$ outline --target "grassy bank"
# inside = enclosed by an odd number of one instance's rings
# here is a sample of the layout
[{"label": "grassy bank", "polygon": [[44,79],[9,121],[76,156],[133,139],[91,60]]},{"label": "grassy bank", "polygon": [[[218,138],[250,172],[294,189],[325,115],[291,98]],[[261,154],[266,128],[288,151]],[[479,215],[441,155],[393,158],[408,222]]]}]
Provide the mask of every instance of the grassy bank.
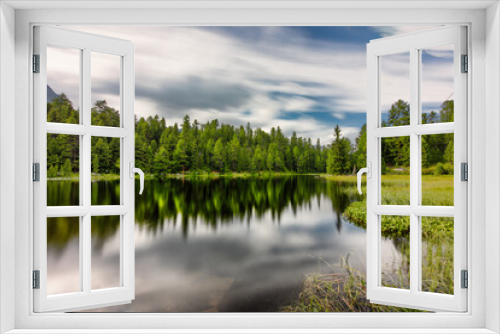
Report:
[{"label": "grassy bank", "polygon": [[[332,271],[337,272],[339,268],[344,270],[344,274],[309,274],[304,281],[302,291],[298,296],[296,301],[281,310],[287,312],[406,312],[415,310],[372,304],[366,298],[366,277],[361,271],[350,268],[346,261],[342,260]],[[439,217],[421,217],[422,239],[422,291],[452,294],[454,289],[453,264],[453,235],[454,231],[453,218]],[[409,217],[395,216],[381,216],[381,238],[389,238],[402,256],[396,264],[394,259],[386,261],[382,258],[382,281],[385,286],[409,288],[409,259],[410,249],[409,245],[410,225]],[[422,175],[422,205],[453,205],[453,175]],[[357,200],[352,202],[343,213],[343,217],[359,227],[366,228],[366,195],[359,195],[356,188],[357,182],[356,176],[326,176],[325,178],[338,184],[344,193]],[[409,175],[383,175],[382,180],[382,204],[393,205],[409,204]],[[363,194],[366,194],[366,184],[362,183]]]},{"label": "grassy bank", "polygon": [[268,178],[286,176],[311,175],[319,175],[317,174],[303,173],[303,174],[291,172],[279,172],[265,171],[257,173],[239,172],[229,172],[223,173],[202,171],[198,172],[192,172],[188,171],[185,173],[165,174],[160,177],[152,174],[146,174],[145,177],[146,179],[155,180],[159,180],[173,178],[219,178],[223,177],[234,178],[248,178],[255,177]]},{"label": "grassy bank", "polygon": [[347,260],[348,258],[342,258],[340,263],[336,266],[343,269],[343,273],[339,274],[316,274],[308,275],[304,281],[302,291],[299,295],[296,302],[281,309],[282,312],[419,312],[412,309],[382,305],[370,303],[366,298],[366,276],[360,271],[350,267]]},{"label": "grassy bank", "polygon": [[[116,174],[92,174],[91,176],[91,180],[94,181],[109,181],[118,180],[120,179],[120,175]],[[80,179],[78,174],[74,174],[70,176],[60,177],[48,177],[47,180],[50,181],[73,181],[78,182]]]},{"label": "grassy bank", "polygon": [[[453,190],[453,185],[454,179],[453,175],[441,175],[437,176],[431,175],[422,175],[422,205],[447,206],[453,206],[454,197]],[[389,205],[409,205],[410,199],[410,179],[409,175],[383,175],[381,182],[382,204]],[[327,179],[337,183],[342,186],[344,192],[350,195],[357,195],[357,180],[356,176],[346,175],[335,176],[323,175]],[[363,176],[362,191],[366,195],[366,176]],[[360,199],[365,198],[364,194]]]}]

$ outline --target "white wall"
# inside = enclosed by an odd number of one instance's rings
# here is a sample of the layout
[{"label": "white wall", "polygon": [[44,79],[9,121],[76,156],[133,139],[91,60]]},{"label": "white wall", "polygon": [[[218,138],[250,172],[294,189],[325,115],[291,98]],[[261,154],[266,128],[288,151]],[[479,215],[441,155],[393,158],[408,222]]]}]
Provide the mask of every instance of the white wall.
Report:
[{"label": "white wall", "polygon": [[9,6],[4,3],[0,3],[0,123],[0,274],[0,333],[14,328],[14,285],[14,238],[13,238],[15,223],[15,208],[14,201],[15,183],[14,173],[15,169],[14,131],[15,117],[14,98],[15,92],[14,88],[15,50],[15,11]]},{"label": "white wall", "polygon": [[487,71],[486,82],[486,134],[488,140],[485,144],[486,159],[485,170],[488,176],[485,189],[486,193],[486,218],[492,223],[486,224],[486,247],[492,250],[486,254],[486,304],[490,307],[486,308],[486,328],[500,333],[500,287],[497,282],[500,275],[500,248],[498,242],[500,231],[500,173],[499,169],[500,163],[500,43],[500,8],[498,2],[487,9],[486,18],[486,65]]}]

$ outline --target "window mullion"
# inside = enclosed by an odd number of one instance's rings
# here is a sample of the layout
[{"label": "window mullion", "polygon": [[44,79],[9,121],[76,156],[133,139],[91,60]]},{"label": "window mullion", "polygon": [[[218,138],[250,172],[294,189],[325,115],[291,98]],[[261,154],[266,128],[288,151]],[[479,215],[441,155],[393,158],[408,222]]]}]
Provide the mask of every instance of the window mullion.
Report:
[{"label": "window mullion", "polygon": [[[91,289],[91,216],[89,211],[82,217],[81,244],[81,279],[84,293],[90,293]],[[89,130],[82,137],[81,161],[82,203],[84,207],[90,209],[91,203],[91,135]],[[83,126],[89,129],[91,125],[91,76],[90,49],[83,49],[82,66],[82,95],[81,114]]]},{"label": "window mullion", "polygon": [[413,47],[410,51],[410,126],[411,130],[410,137],[410,207],[411,211],[410,218],[410,292],[417,293],[420,280],[420,250],[419,217],[414,211],[420,203],[420,170],[419,165],[420,159],[419,155],[420,153],[419,136],[414,132],[414,128],[419,124],[420,104],[419,98],[420,94],[419,75],[419,50]]}]

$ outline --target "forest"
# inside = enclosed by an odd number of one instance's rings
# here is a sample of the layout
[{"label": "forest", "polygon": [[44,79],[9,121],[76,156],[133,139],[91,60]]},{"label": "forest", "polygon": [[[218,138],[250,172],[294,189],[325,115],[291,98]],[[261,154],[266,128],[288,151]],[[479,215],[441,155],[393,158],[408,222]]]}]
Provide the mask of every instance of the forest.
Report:
[{"label": "forest", "polygon": [[[333,139],[331,143],[321,143],[318,138],[314,144],[311,138],[298,137],[295,131],[289,138],[285,136],[279,126],[267,132],[259,128],[255,129],[249,124],[240,127],[221,123],[216,119],[202,124],[186,115],[181,124],[167,125],[166,119],[157,116],[136,119],[135,147],[136,165],[146,173],[162,179],[170,174],[229,173],[256,173],[267,172],[304,174],[311,173],[325,173],[333,175],[353,174],[366,164],[366,123],[353,143],[343,135],[339,125],[332,126]],[[47,177],[69,177],[79,173],[79,137],[72,135],[47,134]],[[441,174],[453,174],[453,134],[422,136],[422,161],[425,173]],[[119,138],[93,137],[91,141],[92,169],[93,174],[118,174],[120,166],[119,158],[120,142]],[[383,138],[382,145],[382,170],[383,174],[394,172],[403,173],[409,169],[409,137]],[[65,94],[60,94],[47,104],[47,122],[78,124],[80,115]],[[120,111],[108,106],[106,101],[96,101],[91,114],[91,125],[120,127]],[[409,124],[409,104],[401,99],[393,103],[381,126],[400,126]],[[445,101],[438,112],[433,111],[422,115],[422,123],[453,122],[453,101]]]}]

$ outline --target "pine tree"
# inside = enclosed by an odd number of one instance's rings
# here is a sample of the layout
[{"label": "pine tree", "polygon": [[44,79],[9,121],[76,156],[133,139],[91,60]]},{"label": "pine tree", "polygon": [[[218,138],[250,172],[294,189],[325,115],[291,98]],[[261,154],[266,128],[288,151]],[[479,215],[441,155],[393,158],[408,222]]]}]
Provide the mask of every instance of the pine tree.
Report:
[{"label": "pine tree", "polygon": [[52,165],[51,165],[47,172],[47,177],[50,178],[57,177],[58,175],[58,170],[56,166]]},{"label": "pine tree", "polygon": [[214,149],[214,163],[216,170],[220,171],[224,171],[226,166],[225,167],[226,158],[225,160],[224,146],[220,137],[215,144]]},{"label": "pine tree", "polygon": [[255,150],[254,155],[252,161],[252,171],[254,172],[258,172],[262,171],[263,167],[263,158],[262,151],[260,148],[260,146],[257,146]]},{"label": "pine tree", "polygon": [[363,124],[359,133],[356,139],[356,153],[355,162],[357,169],[363,168],[366,164],[367,145],[367,141],[366,124]]},{"label": "pine tree", "polygon": [[237,171],[239,170],[238,166],[239,160],[239,141],[237,136],[236,133],[235,133],[231,142],[229,146],[229,168],[233,171]]},{"label": "pine tree", "polygon": [[181,169],[183,174],[185,173],[187,165],[188,160],[187,162],[186,144],[184,139],[179,139],[173,156],[174,158],[174,165]]},{"label": "pine tree", "polygon": [[295,172],[299,172],[299,167],[300,151],[298,147],[296,146],[294,146],[293,149],[293,161],[292,168]]},{"label": "pine tree", "polygon": [[275,160],[274,154],[274,150],[269,149],[266,161],[267,170],[272,171],[274,167],[274,158]]},{"label": "pine tree", "polygon": [[167,174],[170,173],[170,164],[168,150],[165,145],[162,145],[156,153],[154,159],[154,166],[155,174],[161,177],[162,177]]},{"label": "pine tree", "polygon": [[[338,125],[334,128],[334,139],[331,144],[323,147],[318,139],[313,146],[310,138],[298,137],[295,131],[288,139],[280,127],[272,128],[270,132],[251,128],[250,124],[236,127],[228,124],[220,124],[218,120],[212,120],[200,125],[196,120],[191,125],[189,116],[184,117],[180,129],[177,123],[167,126],[165,119],[157,116],[136,119],[135,147],[136,157],[135,165],[147,172],[161,176],[172,172],[204,170],[251,172],[266,170],[277,172],[288,171],[300,173],[314,172],[336,174],[351,173],[353,166],[357,169],[366,165],[366,124],[362,127],[353,148],[349,139],[343,136]],[[78,136],[59,134],[47,134],[47,174],[53,177],[63,173],[68,174],[67,161],[70,162],[69,174],[75,174],[79,172],[80,145]],[[91,142],[92,168],[93,173],[120,173],[120,138],[93,137]],[[425,167],[454,162],[454,147],[453,134],[422,135],[422,160]],[[387,164],[387,168],[395,166],[409,166],[409,149],[410,145],[408,136],[382,139],[383,165]],[[66,95],[62,94],[47,104],[47,120],[51,122],[68,123],[79,123],[79,111],[74,109]],[[107,105],[106,100],[96,102],[92,110],[92,125],[120,126],[120,112]],[[408,123],[409,107],[407,102],[399,100],[392,105],[388,115],[382,122],[383,126],[398,126]],[[431,112],[422,116],[422,123],[453,122],[453,101],[444,101],[440,110]]]},{"label": "pine tree", "polygon": [[445,161],[453,164],[454,160],[454,140],[451,140],[449,141],[444,154],[444,159]]},{"label": "pine tree", "polygon": [[71,175],[72,171],[72,167],[71,163],[69,159],[66,159],[62,167],[61,171],[61,175],[66,177]]}]

